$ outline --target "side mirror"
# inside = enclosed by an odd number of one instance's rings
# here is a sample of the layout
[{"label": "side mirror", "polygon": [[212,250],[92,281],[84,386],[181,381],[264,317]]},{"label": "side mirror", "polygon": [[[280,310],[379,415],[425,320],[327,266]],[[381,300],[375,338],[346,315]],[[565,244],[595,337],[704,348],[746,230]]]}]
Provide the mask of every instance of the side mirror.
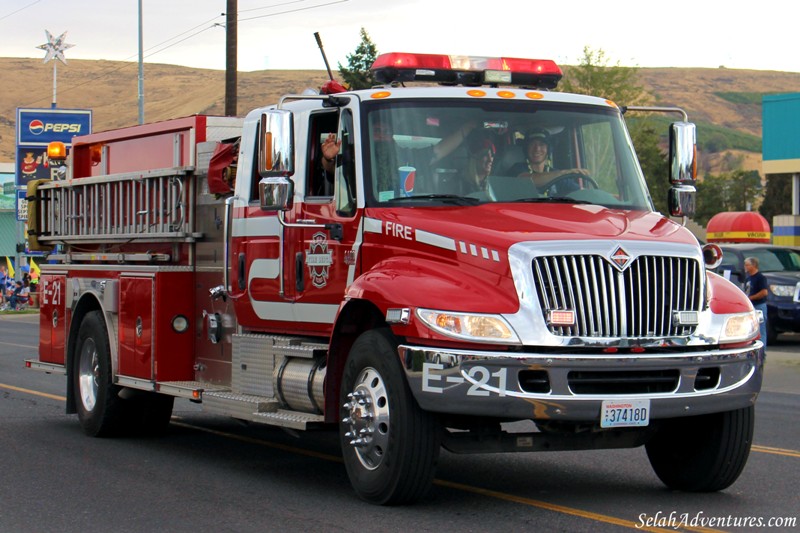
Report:
[{"label": "side mirror", "polygon": [[263,113],[260,120],[259,139],[258,170],[261,177],[280,176],[290,177],[294,172],[293,117],[290,111],[274,109]]},{"label": "side mirror", "polygon": [[671,215],[675,217],[690,217],[694,215],[696,206],[695,199],[696,190],[694,186],[688,185],[678,185],[670,188],[668,195],[668,204]]},{"label": "side mirror", "polygon": [[670,145],[670,182],[674,185],[694,185],[696,177],[696,129],[695,124],[687,122],[678,122],[671,124],[669,137]]},{"label": "side mirror", "polygon": [[721,248],[716,243],[708,243],[702,247],[703,258],[707,269],[712,270],[720,266],[723,259],[723,253]]},{"label": "side mirror", "polygon": [[274,212],[281,211],[286,211],[292,208],[294,192],[294,182],[287,178],[280,176],[262,178],[258,186],[259,190],[260,208],[264,211]]}]

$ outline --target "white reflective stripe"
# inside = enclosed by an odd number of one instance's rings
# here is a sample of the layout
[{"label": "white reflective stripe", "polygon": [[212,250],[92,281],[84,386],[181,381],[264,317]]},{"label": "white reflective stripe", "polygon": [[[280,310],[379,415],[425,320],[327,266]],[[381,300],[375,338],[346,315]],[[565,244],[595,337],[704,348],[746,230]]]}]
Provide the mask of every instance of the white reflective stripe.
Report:
[{"label": "white reflective stripe", "polygon": [[237,237],[267,236],[278,237],[281,233],[281,226],[276,216],[268,216],[264,217],[240,218],[233,218],[232,236]]},{"label": "white reflective stripe", "polygon": [[452,251],[456,251],[456,240],[422,230],[415,230],[415,234],[417,242],[430,245]]},{"label": "white reflective stripe", "polygon": [[264,320],[295,322],[303,322],[333,324],[339,305],[311,304],[280,302],[252,301],[252,305],[255,312],[258,317]]},{"label": "white reflective stripe", "polygon": [[350,287],[354,281],[358,259],[358,254],[360,250],[360,247],[363,241],[363,233],[367,218],[363,217],[359,224],[355,240],[352,247],[353,259],[353,263],[348,266],[348,272],[346,284],[346,289]]},{"label": "white reflective stripe", "polygon": [[378,233],[378,234],[382,233],[382,220],[366,217],[364,217],[363,221],[364,231],[371,233]]},{"label": "white reflective stripe", "polygon": [[274,259],[258,259],[253,261],[250,267],[248,278],[248,287],[253,279],[277,279],[280,274],[280,266],[278,258]]}]

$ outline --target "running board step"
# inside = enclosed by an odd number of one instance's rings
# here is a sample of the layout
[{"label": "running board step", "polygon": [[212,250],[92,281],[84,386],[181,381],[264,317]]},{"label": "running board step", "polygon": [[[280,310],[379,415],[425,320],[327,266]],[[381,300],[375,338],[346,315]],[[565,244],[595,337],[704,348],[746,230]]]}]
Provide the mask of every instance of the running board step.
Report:
[{"label": "running board step", "polygon": [[273,398],[229,392],[213,392],[205,391],[202,396],[204,409],[210,413],[225,415],[244,420],[252,420],[255,415],[262,413],[267,413],[277,411],[280,405],[277,400]]},{"label": "running board step", "polygon": [[310,424],[324,424],[324,416],[320,415],[282,409],[278,401],[273,398],[228,392],[204,392],[203,397],[204,410],[210,413],[230,416],[234,418],[281,427],[299,430],[308,430]]},{"label": "running board step", "polygon": [[320,425],[324,423],[324,415],[311,414],[281,409],[275,412],[265,413],[256,413],[252,421],[282,427],[299,430],[305,430],[310,429],[309,425]]}]

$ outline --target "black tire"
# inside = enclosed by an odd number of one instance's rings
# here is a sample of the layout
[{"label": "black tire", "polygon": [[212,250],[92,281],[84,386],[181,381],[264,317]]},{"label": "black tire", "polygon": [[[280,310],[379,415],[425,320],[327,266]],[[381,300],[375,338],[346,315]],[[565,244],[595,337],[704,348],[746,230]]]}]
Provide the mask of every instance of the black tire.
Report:
[{"label": "black tire", "polygon": [[112,377],[109,340],[106,326],[100,311],[93,311],[86,314],[81,323],[77,339],[72,379],[73,389],[79,421],[85,433],[90,436],[99,437],[109,436],[118,432],[124,418],[124,402],[119,396],[120,388],[112,383]]},{"label": "black tire", "polygon": [[[778,332],[775,326],[768,321],[766,326],[767,334],[767,345],[772,345],[776,343],[778,335]],[[766,321],[766,316],[765,319]]]},{"label": "black tire", "polygon": [[663,483],[672,489],[693,492],[711,492],[725,489],[735,482],[741,473],[747,461],[751,445],[754,425],[754,407],[749,407],[738,410],[669,420],[662,423],[657,432],[646,446],[647,455],[654,470]]},{"label": "black tire", "polygon": [[343,375],[340,399],[341,410],[340,437],[345,466],[352,485],[360,498],[371,503],[392,505],[411,503],[423,497],[431,487],[440,450],[441,430],[437,416],[419,409],[404,377],[396,349],[397,343],[389,329],[365,331],[354,343],[347,360]]}]

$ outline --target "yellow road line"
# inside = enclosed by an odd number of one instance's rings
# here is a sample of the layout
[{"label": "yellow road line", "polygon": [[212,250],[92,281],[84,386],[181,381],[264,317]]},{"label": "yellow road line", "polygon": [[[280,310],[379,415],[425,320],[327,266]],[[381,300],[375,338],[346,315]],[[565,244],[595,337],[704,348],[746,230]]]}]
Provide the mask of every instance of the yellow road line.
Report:
[{"label": "yellow road line", "polygon": [[337,456],[313,451],[263,440],[230,433],[176,421],[177,417],[173,417],[171,423],[177,426],[200,431],[252,444],[262,445],[271,448],[334,462],[342,463],[342,458]]},{"label": "yellow road line", "polygon": [[791,457],[800,458],[800,451],[787,449],[777,448],[757,445],[753,445],[751,448],[752,451],[771,454],[780,455]]},{"label": "yellow road line", "polygon": [[[642,527],[641,523],[615,517],[546,502],[525,497],[440,479],[435,479],[434,484],[440,486],[511,502],[618,526],[649,532],[673,532],[677,530],[651,527]],[[171,423],[178,426],[265,447],[333,462],[342,463],[342,457],[244,436],[194,425],[179,421],[180,417],[174,416]],[[800,457],[800,452],[793,450],[754,445],[751,449],[757,452],[768,453],[793,457]],[[0,383],[0,388],[16,391],[57,400],[66,401],[65,397],[17,387]],[[685,527],[685,531],[712,533],[718,531],[713,529]]]},{"label": "yellow road line", "polygon": [[5,389],[11,390],[24,393],[47,398],[62,401],[66,401],[66,398],[62,396],[45,393],[28,389],[21,388],[6,384],[0,383],[0,388]]},{"label": "yellow road line", "polygon": [[[604,523],[650,532],[675,532],[675,529],[667,529],[652,527],[644,527],[641,523],[592,512],[519,496],[459,483],[436,479],[434,484],[471,493],[511,502],[518,503],[546,510],[579,517]],[[712,532],[717,530],[684,528],[688,531],[697,531]]]},{"label": "yellow road line", "polygon": [[[650,527],[643,527],[632,521],[540,501],[454,482],[439,479],[435,479],[434,484],[444,487],[521,504],[570,515],[638,530],[650,532],[674,533],[676,529],[666,529]],[[201,427],[173,420],[172,423],[184,428],[197,430],[224,437],[288,452],[340,463],[343,461],[341,457],[290,446]],[[715,532],[717,530],[685,528],[689,531]]]}]

